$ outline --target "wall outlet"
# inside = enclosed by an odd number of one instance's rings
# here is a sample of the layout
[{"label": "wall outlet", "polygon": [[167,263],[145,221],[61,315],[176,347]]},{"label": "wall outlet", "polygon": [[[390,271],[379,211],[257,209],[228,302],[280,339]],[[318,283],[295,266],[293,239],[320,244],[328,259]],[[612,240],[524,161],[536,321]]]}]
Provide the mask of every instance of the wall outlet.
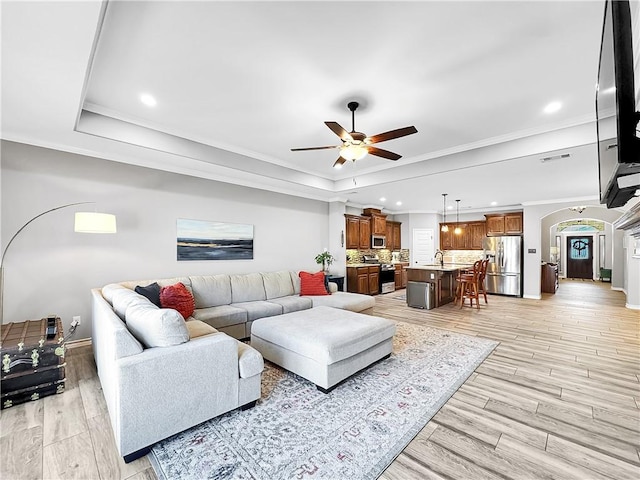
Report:
[{"label": "wall outlet", "polygon": [[81,316],[73,316],[72,320],[72,324],[80,325],[81,323]]}]

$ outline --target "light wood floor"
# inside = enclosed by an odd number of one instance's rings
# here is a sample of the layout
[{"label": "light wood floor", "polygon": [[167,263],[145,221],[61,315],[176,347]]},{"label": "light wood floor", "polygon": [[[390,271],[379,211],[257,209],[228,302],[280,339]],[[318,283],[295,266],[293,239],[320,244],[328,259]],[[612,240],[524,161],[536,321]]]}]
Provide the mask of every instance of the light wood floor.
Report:
[{"label": "light wood floor", "polygon": [[[610,290],[610,284],[587,281],[562,281],[556,295],[545,294],[541,301],[494,296],[479,310],[448,305],[429,311],[410,308],[398,298],[402,291],[376,297],[376,315],[498,340],[499,346],[434,417],[380,478],[384,480],[437,479],[640,479],[640,312],[624,308],[624,294]],[[67,392],[2,411],[0,418],[0,475],[1,479],[156,479],[146,457],[126,466],[118,457],[89,346],[72,350],[67,357]]]}]

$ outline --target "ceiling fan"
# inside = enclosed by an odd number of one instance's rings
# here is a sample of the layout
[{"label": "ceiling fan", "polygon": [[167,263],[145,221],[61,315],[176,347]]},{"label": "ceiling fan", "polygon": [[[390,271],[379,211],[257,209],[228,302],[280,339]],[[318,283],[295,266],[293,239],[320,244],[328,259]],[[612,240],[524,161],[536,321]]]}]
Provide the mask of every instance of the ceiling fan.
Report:
[{"label": "ceiling fan", "polygon": [[372,146],[374,144],[417,133],[417,129],[413,126],[397,129],[382,133],[369,137],[363,133],[355,131],[355,111],[359,105],[358,101],[348,102],[347,106],[351,112],[352,116],[352,131],[348,132],[338,123],[329,121],[324,122],[342,141],[341,145],[302,148],[292,148],[291,151],[302,151],[340,148],[340,155],[334,164],[334,168],[340,168],[346,161],[350,160],[354,161],[363,158],[367,153],[376,156],[395,161],[401,158],[401,155],[382,149]]}]

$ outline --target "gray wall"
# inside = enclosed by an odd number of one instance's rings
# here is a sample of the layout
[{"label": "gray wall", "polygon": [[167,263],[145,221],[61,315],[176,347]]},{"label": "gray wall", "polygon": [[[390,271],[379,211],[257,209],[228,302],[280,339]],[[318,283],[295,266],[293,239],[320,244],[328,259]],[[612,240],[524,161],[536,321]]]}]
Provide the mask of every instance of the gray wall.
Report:
[{"label": "gray wall", "polygon": [[[195,274],[236,273],[290,269],[316,270],[315,255],[329,245],[329,207],[327,203],[138,167],[11,142],[2,142],[1,203],[2,249],[13,235],[30,218],[50,208],[73,202],[96,201],[96,205],[63,209],[44,216],[28,226],[13,243],[5,258],[4,322],[37,319],[52,313],[60,315],[67,330],[73,315],[81,315],[83,320],[75,338],[90,337],[90,289],[112,282]],[[176,261],[176,222],[176,218],[254,224],[254,259],[241,261]],[[117,215],[118,233],[114,235],[98,235],[73,233],[74,211],[95,210]]]}]

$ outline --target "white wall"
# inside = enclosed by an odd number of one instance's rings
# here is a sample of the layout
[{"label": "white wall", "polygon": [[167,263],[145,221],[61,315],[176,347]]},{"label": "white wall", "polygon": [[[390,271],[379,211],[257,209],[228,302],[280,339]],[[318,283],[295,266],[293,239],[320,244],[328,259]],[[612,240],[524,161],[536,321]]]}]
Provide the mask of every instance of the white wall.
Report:
[{"label": "white wall", "polygon": [[[118,233],[112,236],[73,233],[73,213],[84,209],[68,208],[43,216],[25,229],[11,246],[5,260],[4,322],[37,319],[52,313],[60,315],[67,330],[73,315],[81,315],[83,320],[75,338],[90,337],[90,289],[119,281],[196,274],[238,273],[287,269],[318,269],[313,257],[329,245],[329,208],[327,203],[133,166],[10,142],[2,142],[1,207],[2,248],[27,220],[48,209],[71,202],[96,201],[98,211],[117,215]],[[176,261],[176,218],[184,218],[250,224],[254,224],[254,259],[239,261]]]}]

